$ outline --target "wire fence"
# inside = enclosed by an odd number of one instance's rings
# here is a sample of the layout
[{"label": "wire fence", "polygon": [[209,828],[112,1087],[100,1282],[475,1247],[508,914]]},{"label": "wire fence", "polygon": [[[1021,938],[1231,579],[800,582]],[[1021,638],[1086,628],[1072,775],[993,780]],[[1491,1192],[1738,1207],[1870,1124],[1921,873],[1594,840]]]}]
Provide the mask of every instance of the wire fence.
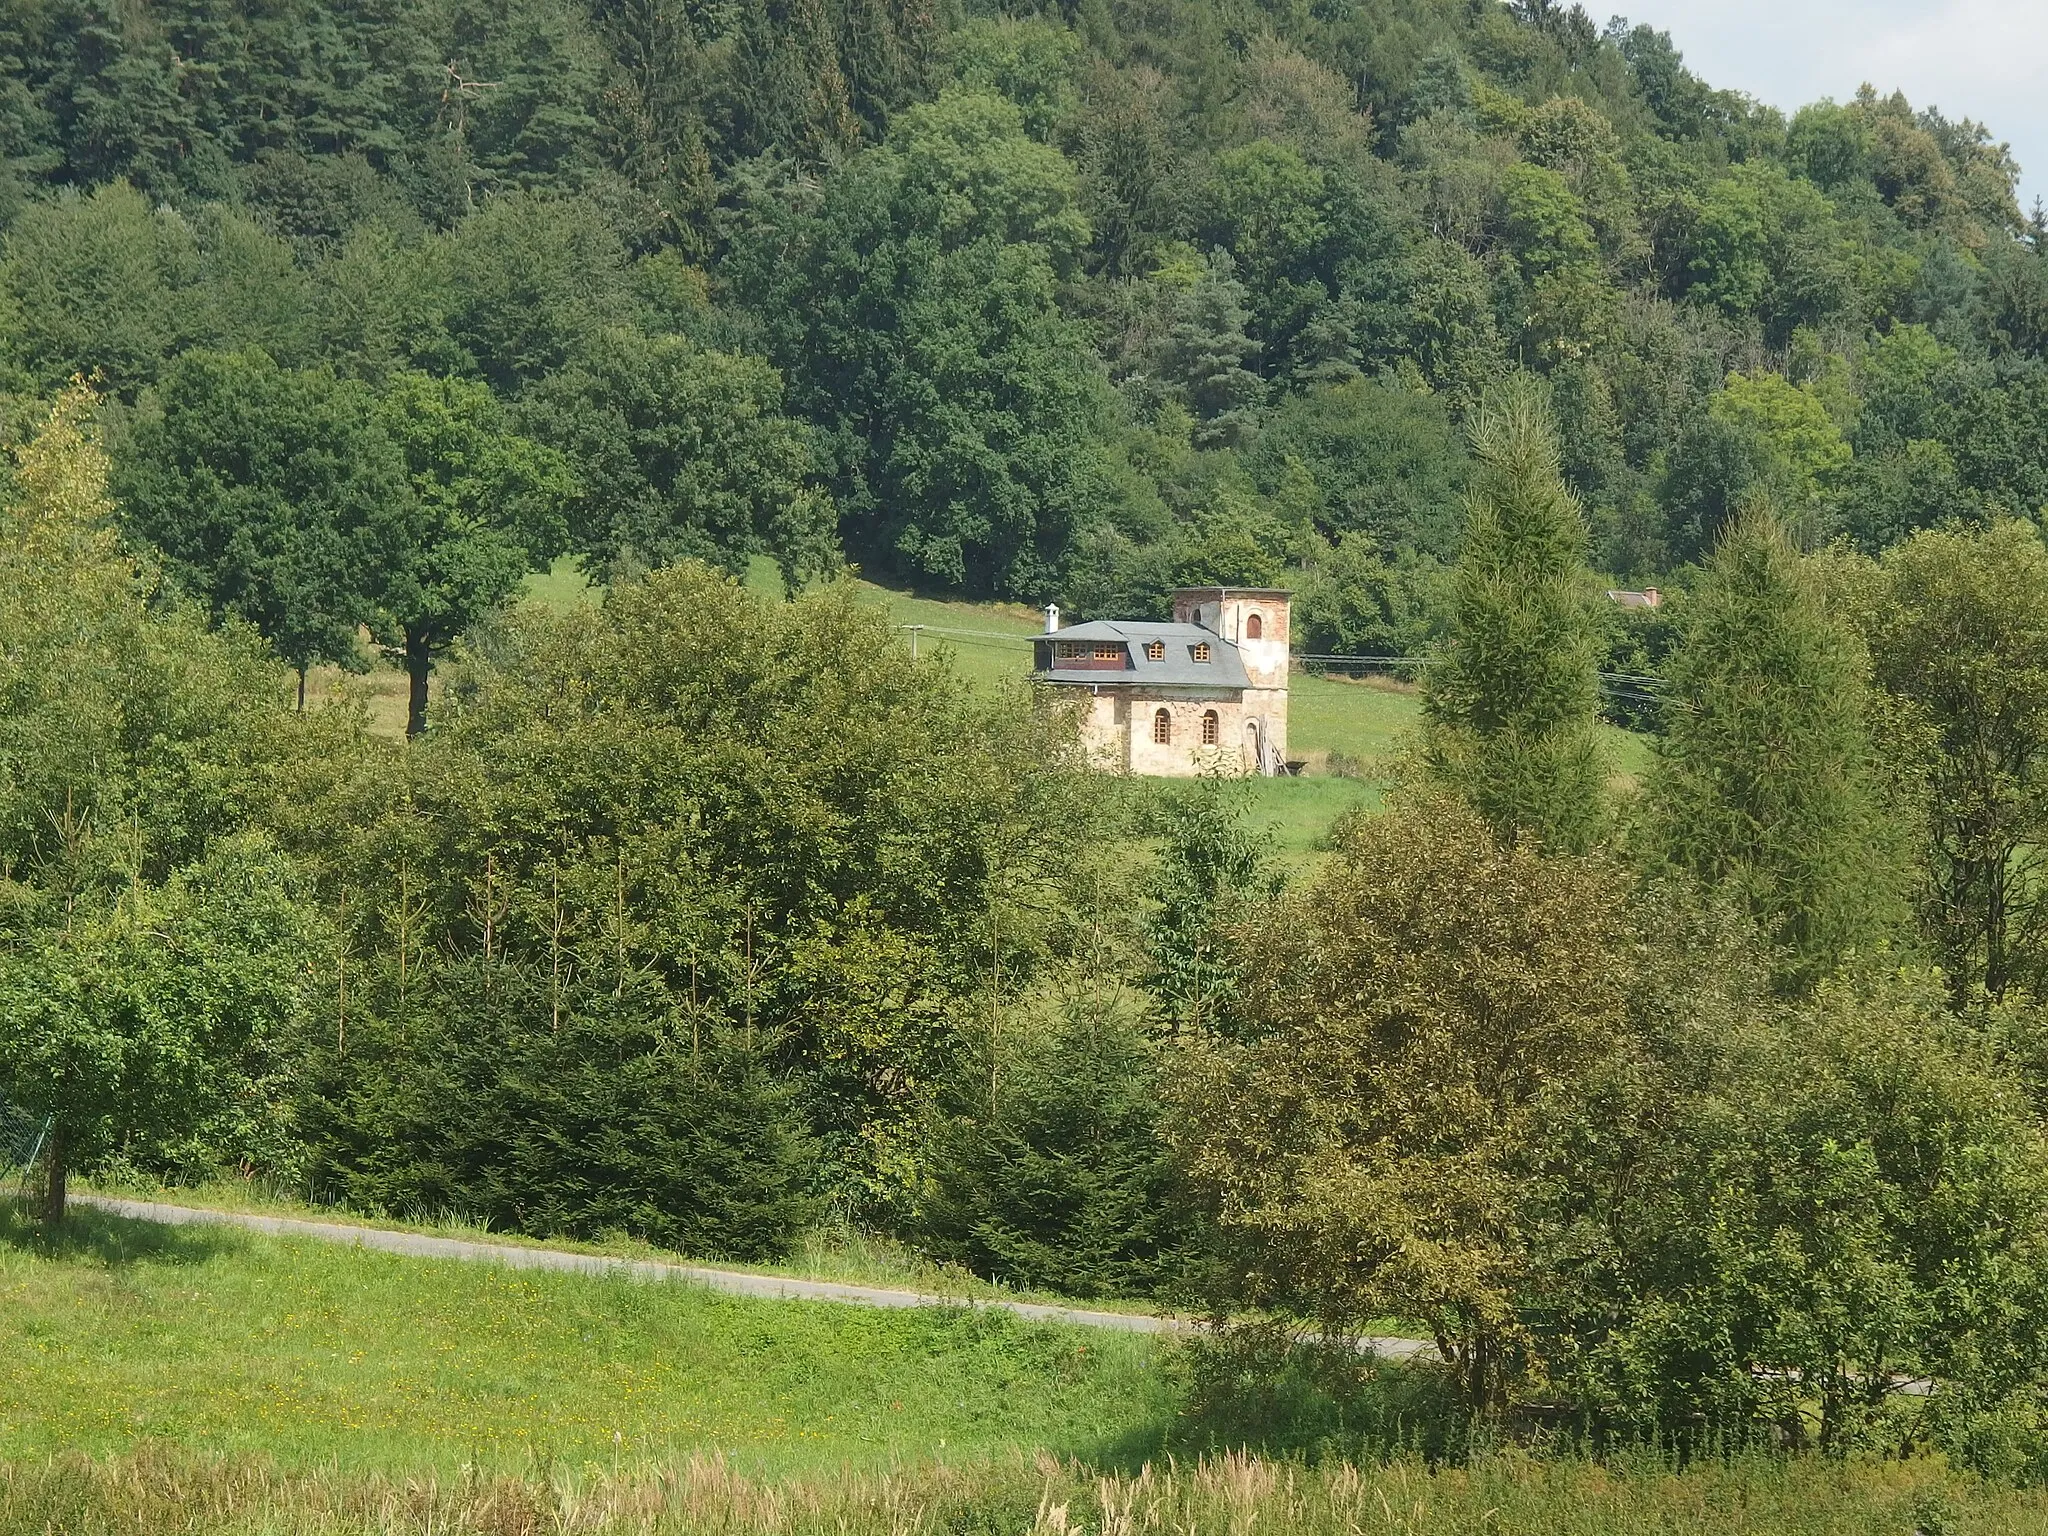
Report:
[{"label": "wire fence", "polygon": [[26,1200],[30,1175],[52,1127],[52,1121],[46,1117],[40,1117],[0,1099],[0,1183],[15,1175],[18,1196]]},{"label": "wire fence", "polygon": [[913,653],[916,654],[918,639],[924,635],[944,636],[950,643],[959,642],[993,648],[1008,646],[1028,646],[1039,637],[1034,633],[1011,633],[962,629],[918,623],[897,624],[896,629],[910,633]]}]

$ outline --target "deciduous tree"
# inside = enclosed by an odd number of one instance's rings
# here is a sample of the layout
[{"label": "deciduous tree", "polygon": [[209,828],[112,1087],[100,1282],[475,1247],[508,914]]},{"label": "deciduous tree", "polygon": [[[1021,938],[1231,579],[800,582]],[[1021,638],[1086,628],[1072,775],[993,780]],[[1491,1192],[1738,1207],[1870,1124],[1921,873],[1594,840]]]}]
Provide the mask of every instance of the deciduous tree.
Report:
[{"label": "deciduous tree", "polygon": [[1997,999],[2016,986],[2039,986],[2048,956],[2048,907],[2042,900],[2040,850],[2048,836],[2048,555],[2032,525],[2013,520],[1980,531],[1928,530],[1915,535],[1886,557],[1865,621],[1876,679],[1904,708],[1896,747],[1915,768],[1925,842],[1921,918],[1960,1003],[1980,990]]},{"label": "deciduous tree", "polygon": [[46,1214],[62,1218],[67,1171],[122,1147],[147,1166],[230,1110],[249,1111],[252,1046],[290,1025],[303,966],[300,922],[284,871],[262,841],[242,837],[273,738],[265,727],[280,698],[280,675],[253,646],[209,631],[188,611],[152,612],[148,582],[114,539],[105,459],[91,431],[92,395],[74,387],[17,455],[14,498],[0,509],[0,1095],[52,1119],[46,1166]]},{"label": "deciduous tree", "polygon": [[981,593],[1037,598],[1052,592],[1078,532],[1100,517],[1115,491],[1104,424],[1107,389],[1081,330],[1056,303],[1056,275],[1071,267],[1086,237],[1071,167],[1057,150],[1029,138],[1017,107],[998,98],[956,92],[901,116],[886,144],[857,158],[827,185],[821,208],[778,210],[740,251],[734,267],[748,296],[770,319],[774,355],[790,381],[792,405],[822,428],[836,468],[831,484],[849,553],[902,576]]},{"label": "deciduous tree", "polygon": [[1236,1275],[1232,1301],[1313,1319],[1332,1334],[1357,1330],[1386,1315],[1412,1319],[1428,1328],[1474,1410],[1496,1410],[1533,1362],[1534,1340],[1521,1303],[1542,1262],[1526,1219],[1535,1173],[1555,1157],[1548,1126],[1626,1045],[1625,875],[1607,862],[1501,842],[1486,821],[1460,803],[1433,800],[1348,825],[1324,879],[1248,925],[1236,945],[1243,991],[1221,1028],[1191,1042],[1176,1085],[1176,1140],[1197,1187],[1205,1192]]},{"label": "deciduous tree", "polygon": [[263,353],[227,354],[194,351],[174,361],[145,414],[122,445],[115,483],[124,525],[164,554],[173,578],[218,618],[235,617],[256,626],[299,674],[302,704],[306,668],[317,662],[354,663],[358,628],[374,616],[372,595],[387,544],[407,516],[412,497],[402,462],[376,418],[376,400],[368,388],[323,371],[282,371]]},{"label": "deciduous tree", "polygon": [[829,571],[838,556],[834,507],[819,481],[822,458],[809,425],[782,414],[783,380],[764,359],[704,349],[681,337],[651,338],[616,328],[589,339],[572,365],[541,382],[524,400],[518,418],[533,435],[567,455],[580,485],[567,511],[570,542],[588,568],[599,573],[664,565],[691,557],[741,572],[752,554],[772,555],[791,585]]},{"label": "deciduous tree", "polygon": [[506,602],[529,569],[544,565],[565,543],[564,510],[576,484],[562,456],[511,431],[502,407],[484,386],[405,372],[388,383],[378,403],[377,422],[399,455],[409,492],[405,513],[385,542],[375,577],[373,630],[400,658],[409,678],[407,733],[415,737],[424,729],[428,681],[434,662],[462,631]]}]

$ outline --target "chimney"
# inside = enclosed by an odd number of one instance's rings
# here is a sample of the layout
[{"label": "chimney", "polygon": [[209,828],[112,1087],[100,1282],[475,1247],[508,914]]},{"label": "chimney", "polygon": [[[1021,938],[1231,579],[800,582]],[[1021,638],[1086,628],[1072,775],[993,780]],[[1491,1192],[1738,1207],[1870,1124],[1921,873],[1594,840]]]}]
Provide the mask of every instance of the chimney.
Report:
[{"label": "chimney", "polygon": [[1048,604],[1045,610],[1046,616],[1045,633],[1049,634],[1056,633],[1060,627],[1060,611],[1057,604]]}]

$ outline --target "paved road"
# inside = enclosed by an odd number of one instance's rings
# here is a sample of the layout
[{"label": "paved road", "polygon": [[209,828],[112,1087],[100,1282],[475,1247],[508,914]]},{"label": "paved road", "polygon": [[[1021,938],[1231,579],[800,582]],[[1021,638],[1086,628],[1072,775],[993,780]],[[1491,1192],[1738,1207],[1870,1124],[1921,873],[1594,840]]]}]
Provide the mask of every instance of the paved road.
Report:
[{"label": "paved road", "polygon": [[[419,1257],[498,1263],[509,1267],[557,1270],[597,1275],[620,1274],[636,1279],[681,1281],[732,1294],[757,1298],[814,1300],[875,1307],[965,1306],[1006,1312],[1030,1320],[1154,1334],[1197,1331],[1201,1325],[1185,1319],[985,1298],[965,1299],[904,1290],[781,1277],[704,1266],[620,1258],[503,1243],[468,1241],[379,1228],[197,1208],[79,1193],[73,1202],[126,1218],[162,1223],[227,1225],[273,1235],[307,1238]],[[1361,1341],[1361,1347],[1392,1360],[1434,1352],[1431,1346],[1416,1340],[1380,1338]]]}]

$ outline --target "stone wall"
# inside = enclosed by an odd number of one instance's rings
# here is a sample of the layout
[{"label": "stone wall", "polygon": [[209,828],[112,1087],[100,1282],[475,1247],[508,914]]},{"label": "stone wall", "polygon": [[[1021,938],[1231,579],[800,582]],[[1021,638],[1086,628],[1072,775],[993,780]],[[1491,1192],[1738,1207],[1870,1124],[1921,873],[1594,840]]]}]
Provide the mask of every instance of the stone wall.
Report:
[{"label": "stone wall", "polygon": [[[1107,689],[1093,698],[1083,721],[1083,737],[1094,763],[1105,770],[1139,775],[1191,777],[1204,772],[1255,773],[1258,766],[1247,750],[1247,722],[1255,722],[1262,733],[1273,730],[1270,714],[1272,695],[1259,689],[1260,709],[1250,709],[1235,694],[1183,689],[1166,690]],[[1163,745],[1154,741],[1154,719],[1160,708],[1169,711],[1172,739]],[[1216,743],[1202,743],[1202,717],[1212,710],[1217,715]],[[1284,742],[1284,693],[1279,695],[1281,738]]]}]

